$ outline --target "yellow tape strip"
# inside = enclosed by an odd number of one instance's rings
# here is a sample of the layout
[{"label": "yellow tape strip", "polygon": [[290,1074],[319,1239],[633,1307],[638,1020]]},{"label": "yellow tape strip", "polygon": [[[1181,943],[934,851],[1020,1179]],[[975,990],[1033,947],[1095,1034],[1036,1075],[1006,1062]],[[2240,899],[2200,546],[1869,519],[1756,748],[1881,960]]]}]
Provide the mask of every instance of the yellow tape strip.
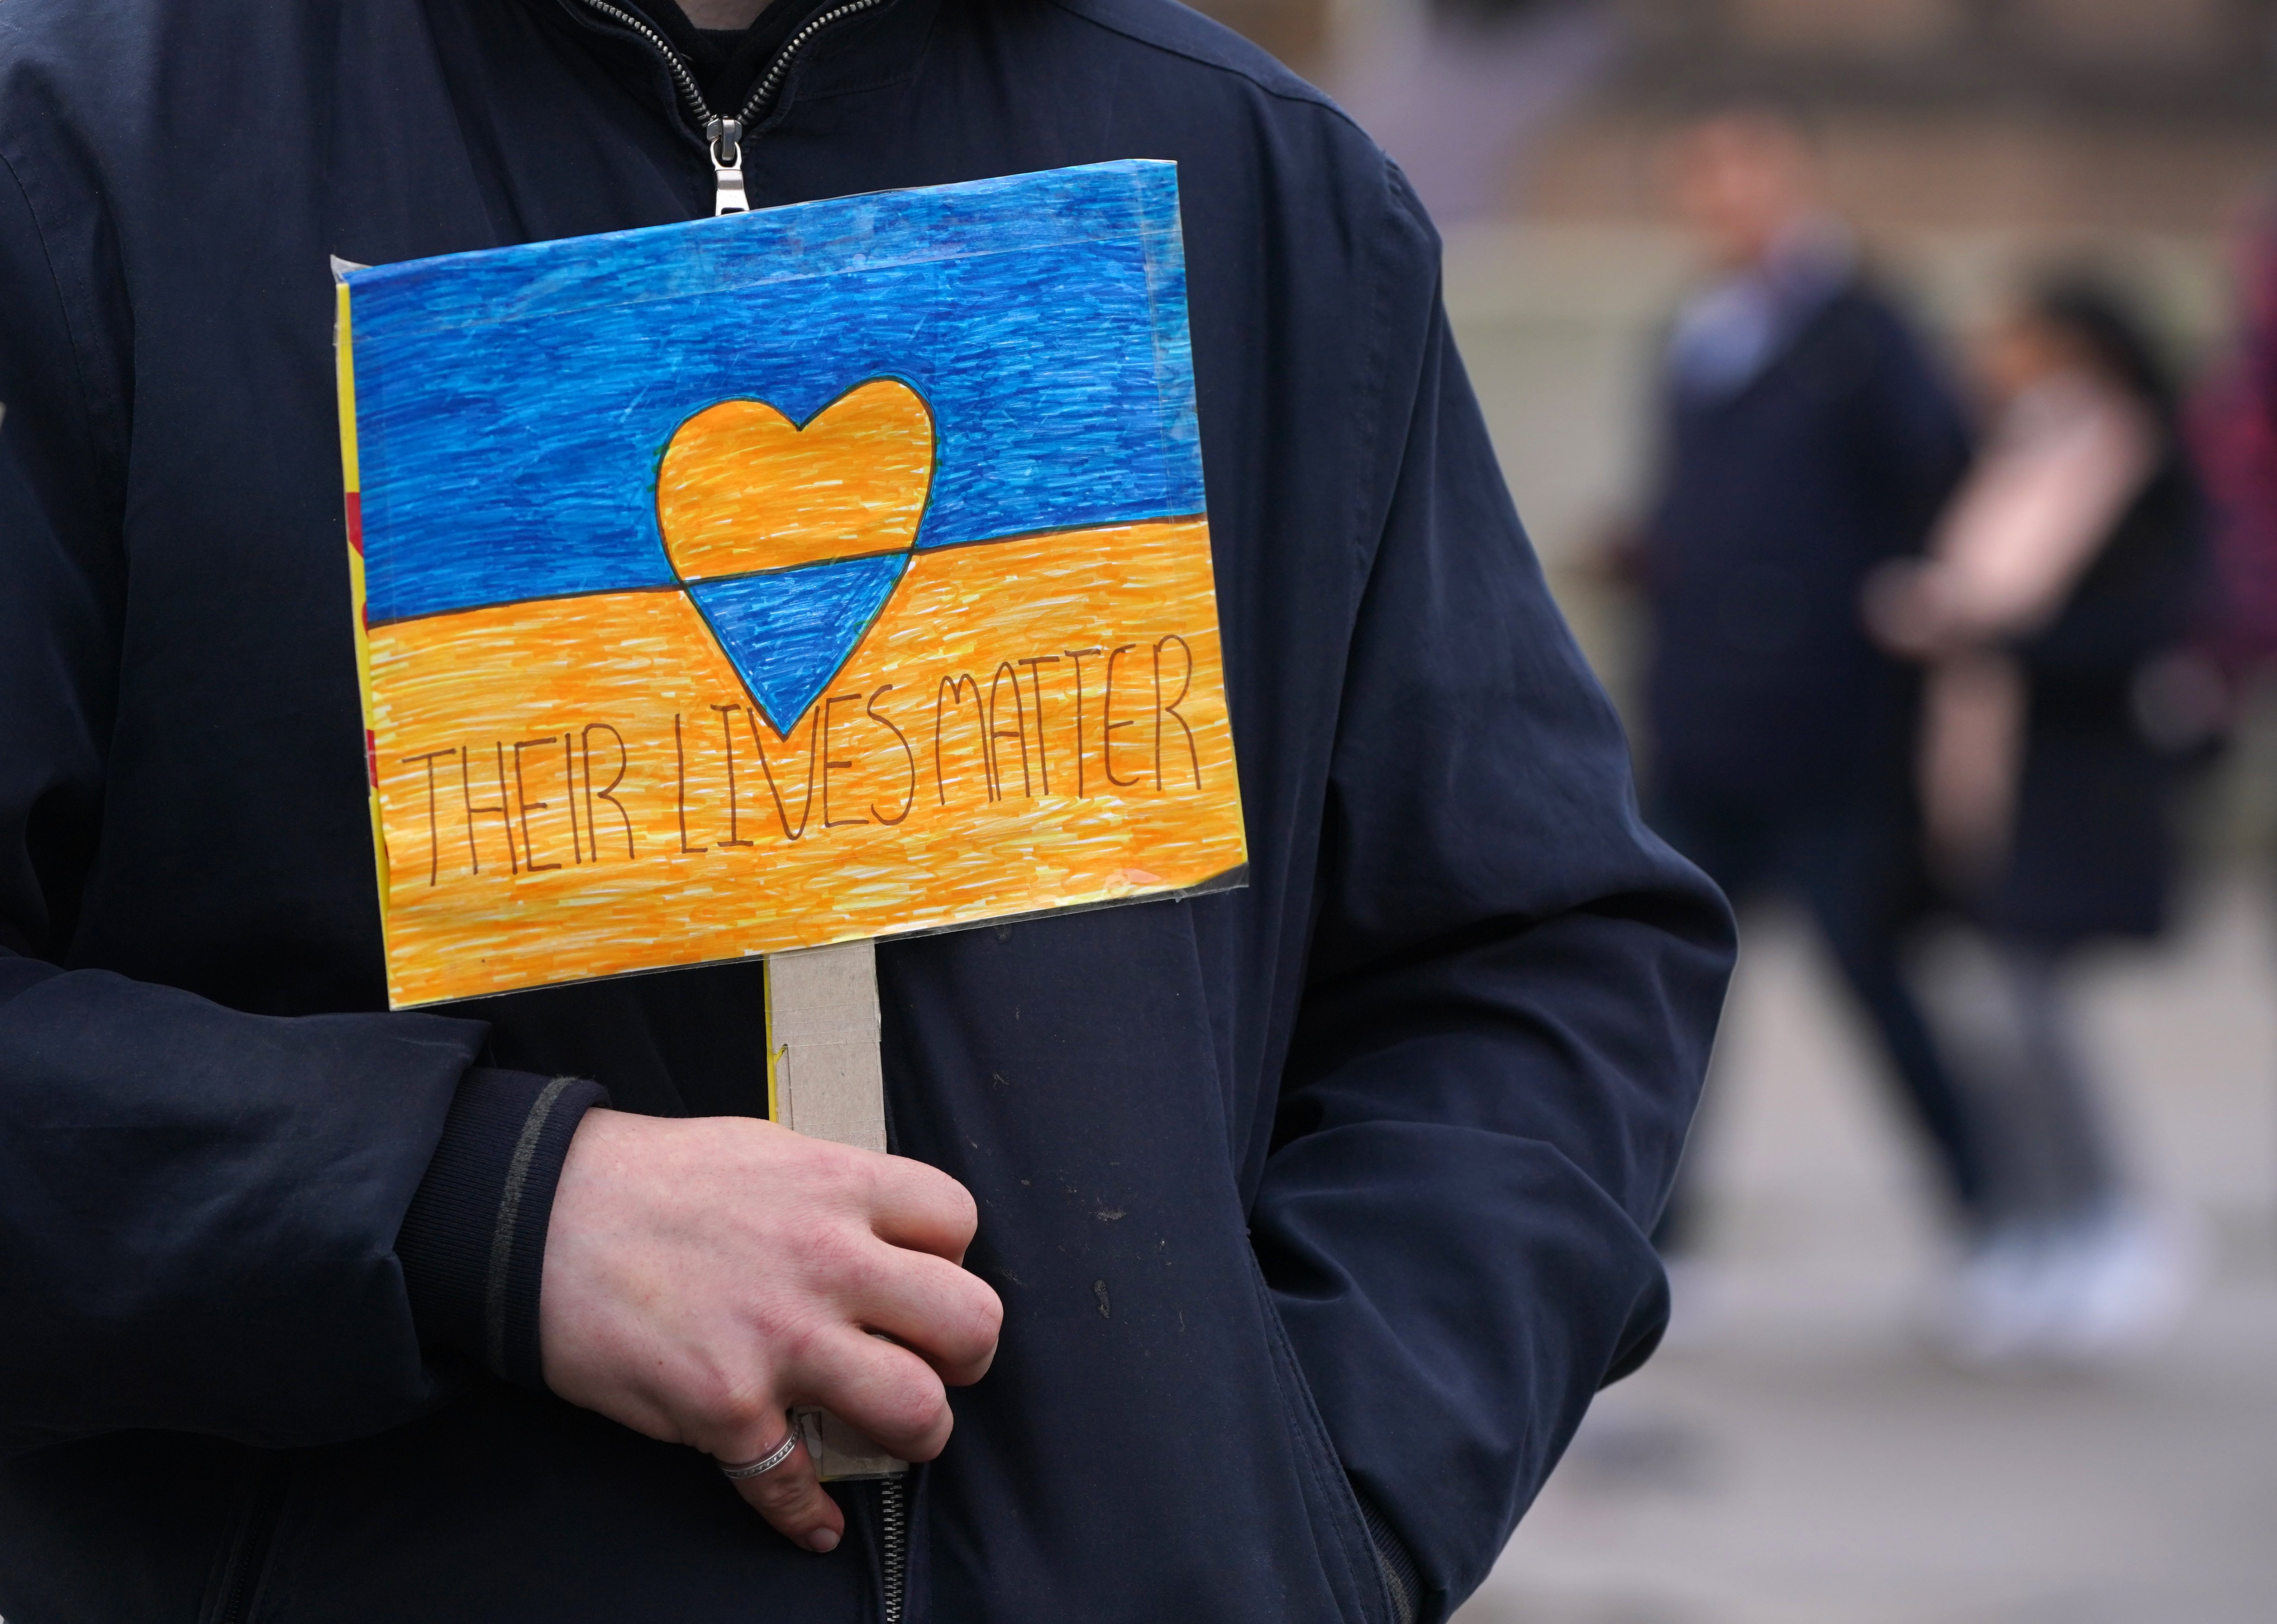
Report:
[{"label": "yellow tape strip", "polygon": [[365,741],[369,805],[383,931],[385,935],[390,887],[390,874],[375,759],[376,726],[369,645],[366,621],[366,576],[362,547],[360,467],[356,426],[350,288],[344,280],[337,285],[336,374],[353,624]]}]

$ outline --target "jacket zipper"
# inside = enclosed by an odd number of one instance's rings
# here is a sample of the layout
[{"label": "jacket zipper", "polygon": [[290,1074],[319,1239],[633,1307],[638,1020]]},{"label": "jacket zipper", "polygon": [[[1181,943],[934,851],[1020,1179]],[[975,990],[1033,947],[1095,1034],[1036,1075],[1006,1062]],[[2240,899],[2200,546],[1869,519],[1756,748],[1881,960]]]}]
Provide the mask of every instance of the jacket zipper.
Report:
[{"label": "jacket zipper", "polygon": [[739,111],[730,118],[712,111],[687,62],[662,33],[640,17],[606,0],[577,0],[587,11],[617,23],[649,46],[668,69],[689,120],[705,138],[715,171],[715,216],[748,211],[749,204],[742,173],[742,141],[779,93],[795,61],[819,35],[844,20],[887,4],[888,0],[846,0],[815,16],[796,31],[775,55]]},{"label": "jacket zipper", "polygon": [[906,1475],[897,1474],[880,1479],[881,1533],[880,1537],[881,1624],[902,1624],[907,1559]]},{"label": "jacket zipper", "polygon": [[282,1517],[290,1460],[266,1452],[256,1459],[243,1512],[232,1545],[213,1624],[247,1624],[267,1569],[277,1528]]}]

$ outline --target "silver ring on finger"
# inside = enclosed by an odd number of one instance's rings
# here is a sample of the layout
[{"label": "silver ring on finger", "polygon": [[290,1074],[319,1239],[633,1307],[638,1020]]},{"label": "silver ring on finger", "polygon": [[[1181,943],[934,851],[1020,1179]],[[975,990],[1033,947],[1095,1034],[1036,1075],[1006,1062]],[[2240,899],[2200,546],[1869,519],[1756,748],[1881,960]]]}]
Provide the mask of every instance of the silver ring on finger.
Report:
[{"label": "silver ring on finger", "polygon": [[743,1463],[716,1462],[719,1471],[730,1481],[743,1481],[764,1475],[784,1463],[798,1446],[799,1436],[796,1428],[792,1428],[778,1445],[761,1456]]}]

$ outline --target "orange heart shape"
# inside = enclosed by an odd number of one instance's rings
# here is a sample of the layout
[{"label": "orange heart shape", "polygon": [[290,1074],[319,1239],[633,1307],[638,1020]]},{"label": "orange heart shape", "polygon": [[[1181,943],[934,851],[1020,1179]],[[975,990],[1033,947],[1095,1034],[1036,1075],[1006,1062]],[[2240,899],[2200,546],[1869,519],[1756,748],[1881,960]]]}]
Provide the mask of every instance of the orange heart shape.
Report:
[{"label": "orange heart shape", "polygon": [[935,438],[931,411],[921,395],[901,380],[880,377],[857,385],[799,424],[765,401],[745,399],[724,400],[690,416],[677,429],[662,458],[657,489],[659,528],[669,560],[682,582],[710,580],[840,559],[907,551],[912,544],[931,490]]}]

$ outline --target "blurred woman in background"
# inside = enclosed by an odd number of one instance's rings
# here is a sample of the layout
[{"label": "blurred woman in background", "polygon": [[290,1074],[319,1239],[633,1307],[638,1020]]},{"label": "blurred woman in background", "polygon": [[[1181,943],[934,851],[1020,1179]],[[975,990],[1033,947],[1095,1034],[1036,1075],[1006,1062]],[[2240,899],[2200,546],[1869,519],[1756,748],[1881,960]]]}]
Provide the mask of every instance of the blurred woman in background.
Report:
[{"label": "blurred woman in background", "polygon": [[2205,559],[2201,498],[2183,450],[2173,386],[2124,302],[2090,280],[2068,278],[2043,284],[1986,333],[1976,355],[1991,418],[1979,458],[1936,530],[1926,558],[1890,564],[1869,582],[1863,610],[1881,644],[1926,667],[1918,784],[1931,864],[1943,886],[1990,942],[2010,1041],[1984,1085],[1995,1221],[1955,1292],[1947,1329],[1957,1351],[1979,1360],[2093,1359],[2141,1346],[2167,1329],[2188,1292],[2191,1248],[2180,1221],[2151,1211],[2129,1193],[2083,1064],[2064,987],[2075,949],[2098,938],[2153,935],[2165,921],[2174,842],[2167,806],[2175,757],[2159,735],[2160,675],[2192,627]]}]

